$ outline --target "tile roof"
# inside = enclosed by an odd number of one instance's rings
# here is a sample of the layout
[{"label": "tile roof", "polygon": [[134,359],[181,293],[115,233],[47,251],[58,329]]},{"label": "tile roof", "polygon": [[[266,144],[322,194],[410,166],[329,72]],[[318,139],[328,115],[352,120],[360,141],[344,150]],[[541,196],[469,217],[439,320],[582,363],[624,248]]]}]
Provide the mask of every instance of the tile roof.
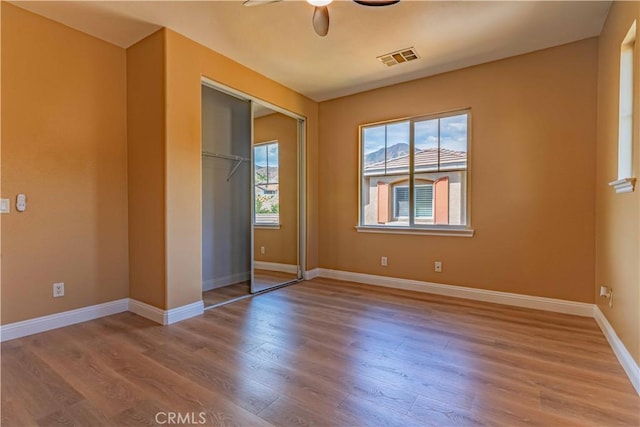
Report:
[{"label": "tile roof", "polygon": [[[440,148],[440,166],[444,169],[451,167],[460,169],[466,167],[467,156],[466,152],[457,151]],[[438,148],[428,148],[416,152],[414,158],[414,165],[416,169],[434,167],[438,166]],[[409,165],[409,155],[404,155],[396,158],[391,159],[386,162],[386,169],[407,169]],[[365,166],[365,172],[368,171],[372,172],[378,170],[383,170],[385,167],[385,162],[381,161]]]}]

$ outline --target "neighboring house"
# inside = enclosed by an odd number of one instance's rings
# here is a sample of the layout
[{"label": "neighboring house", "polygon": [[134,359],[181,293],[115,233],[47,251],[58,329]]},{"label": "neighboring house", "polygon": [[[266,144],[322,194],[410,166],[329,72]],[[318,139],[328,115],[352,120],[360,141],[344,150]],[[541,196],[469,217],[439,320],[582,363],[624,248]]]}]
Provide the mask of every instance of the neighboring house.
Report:
[{"label": "neighboring house", "polygon": [[[415,216],[417,224],[441,224],[458,225],[466,223],[466,207],[464,195],[466,191],[467,152],[444,149],[428,148],[416,152],[414,156],[415,185]],[[364,186],[370,190],[362,194],[369,197],[364,202],[364,218],[366,224],[395,225],[404,226],[408,225],[409,201],[409,154],[403,154],[398,157],[365,165],[363,170]]]}]

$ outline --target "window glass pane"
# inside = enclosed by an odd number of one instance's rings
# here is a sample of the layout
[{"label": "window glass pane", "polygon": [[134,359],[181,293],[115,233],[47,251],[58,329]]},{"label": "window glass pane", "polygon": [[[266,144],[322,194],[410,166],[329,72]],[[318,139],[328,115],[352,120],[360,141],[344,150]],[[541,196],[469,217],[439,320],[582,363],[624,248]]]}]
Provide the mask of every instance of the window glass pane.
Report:
[{"label": "window glass pane", "polygon": [[409,161],[410,123],[407,121],[387,125],[387,138],[386,161],[386,175],[399,174],[405,174],[409,172]]},{"label": "window glass pane", "polygon": [[254,187],[255,200],[255,216],[254,220],[255,224],[279,224],[279,166],[278,143],[262,144],[254,147],[255,189]]},{"label": "window glass pane", "polygon": [[365,174],[380,173],[381,170],[384,174],[386,144],[386,126],[378,126],[366,128],[363,131],[363,164]]},{"label": "window glass pane", "polygon": [[255,182],[256,184],[268,182],[267,177],[268,177],[267,170],[267,149],[266,145],[260,145],[255,147],[254,148],[254,158]]},{"label": "window glass pane", "polygon": [[255,192],[255,224],[279,224],[279,188],[278,184],[269,184],[267,185],[256,185]]},{"label": "window glass pane", "polygon": [[438,169],[438,119],[419,121],[414,124],[414,138],[415,142],[414,147],[415,152],[414,163],[414,172],[434,171]]},{"label": "window glass pane", "polygon": [[268,182],[271,183],[278,183],[278,170],[279,162],[278,143],[275,143],[266,145],[268,162],[267,174]]},{"label": "window glass pane", "polygon": [[[632,42],[623,44],[621,52],[620,65],[619,96],[619,122],[618,145],[618,179],[628,178],[633,176],[633,161],[632,157],[633,135],[633,99],[634,95],[633,90],[633,52],[635,43],[631,41]],[[625,39],[630,38],[628,34]],[[636,29],[632,27],[631,31]]]},{"label": "window glass pane", "polygon": [[461,115],[451,116],[440,119],[440,170],[455,170],[466,169],[467,165],[467,113]]}]

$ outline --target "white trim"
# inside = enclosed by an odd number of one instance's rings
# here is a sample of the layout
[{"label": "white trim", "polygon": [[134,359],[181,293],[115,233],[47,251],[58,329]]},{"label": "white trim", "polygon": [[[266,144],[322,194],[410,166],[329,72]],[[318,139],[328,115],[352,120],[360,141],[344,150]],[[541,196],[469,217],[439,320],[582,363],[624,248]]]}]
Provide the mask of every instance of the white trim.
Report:
[{"label": "white trim", "polygon": [[605,336],[618,360],[626,373],[637,392],[640,396],[640,368],[617,335],[615,331],[603,313],[597,305],[594,305],[593,312],[593,316]]},{"label": "white trim", "polygon": [[297,275],[298,273],[298,266],[296,265],[285,264],[260,261],[254,261],[254,269],[280,272],[289,273]]},{"label": "white trim", "polygon": [[227,286],[233,284],[250,280],[251,278],[251,271],[246,272],[238,273],[227,276],[204,281],[202,287],[203,292]]},{"label": "white trim", "polygon": [[319,276],[322,277],[393,288],[422,292],[494,303],[549,311],[588,317],[593,317],[593,304],[550,298],[533,296],[497,291],[434,283],[408,279],[404,279],[319,268]]},{"label": "white trim", "polygon": [[316,268],[314,269],[305,271],[303,275],[304,280],[311,280],[315,278],[320,277],[320,273],[321,269],[320,268]]},{"label": "white trim", "polygon": [[608,185],[614,188],[616,193],[622,193],[633,192],[636,178],[622,178],[624,179],[619,179],[615,181],[610,182]]},{"label": "white trim", "polygon": [[133,299],[129,299],[129,311],[133,313],[153,321],[160,324],[164,324],[164,310],[137,300]]},{"label": "white trim", "polygon": [[204,313],[204,302],[201,300],[196,302],[186,305],[165,311],[164,316],[164,325],[167,325],[179,322],[186,319],[200,315]]},{"label": "white trim", "polygon": [[259,224],[254,223],[253,225],[254,229],[267,230],[277,230],[281,229],[281,225],[279,224],[257,223]]},{"label": "white trim", "polygon": [[417,227],[385,226],[355,226],[357,232],[371,233],[388,234],[426,235],[439,236],[464,237],[472,237],[474,234],[474,229],[468,228],[446,228],[441,226],[437,228]]},{"label": "white trim", "polygon": [[0,326],[0,342],[6,341],[63,327],[119,313],[127,311],[129,298],[122,299],[72,310],[22,321]]},{"label": "white trim", "polygon": [[164,310],[134,299],[129,299],[129,311],[139,315],[162,325],[167,325],[181,321],[204,313],[204,305],[203,301],[199,301],[183,306],[168,310]]}]

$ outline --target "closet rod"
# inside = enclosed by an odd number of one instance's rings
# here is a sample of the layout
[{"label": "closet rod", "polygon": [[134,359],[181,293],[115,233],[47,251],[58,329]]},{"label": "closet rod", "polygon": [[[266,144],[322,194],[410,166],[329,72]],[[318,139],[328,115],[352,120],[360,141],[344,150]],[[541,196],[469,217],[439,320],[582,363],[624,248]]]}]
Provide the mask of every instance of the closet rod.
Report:
[{"label": "closet rod", "polygon": [[228,182],[244,160],[250,163],[251,159],[245,158],[240,156],[221,154],[207,152],[203,150],[202,155],[206,157],[212,157],[225,159],[232,160],[237,162],[225,180]]},{"label": "closet rod", "polygon": [[238,161],[246,161],[250,163],[251,159],[239,156],[233,155],[221,154],[213,153],[205,151],[202,151],[202,155],[206,157],[213,157],[226,159]]}]

